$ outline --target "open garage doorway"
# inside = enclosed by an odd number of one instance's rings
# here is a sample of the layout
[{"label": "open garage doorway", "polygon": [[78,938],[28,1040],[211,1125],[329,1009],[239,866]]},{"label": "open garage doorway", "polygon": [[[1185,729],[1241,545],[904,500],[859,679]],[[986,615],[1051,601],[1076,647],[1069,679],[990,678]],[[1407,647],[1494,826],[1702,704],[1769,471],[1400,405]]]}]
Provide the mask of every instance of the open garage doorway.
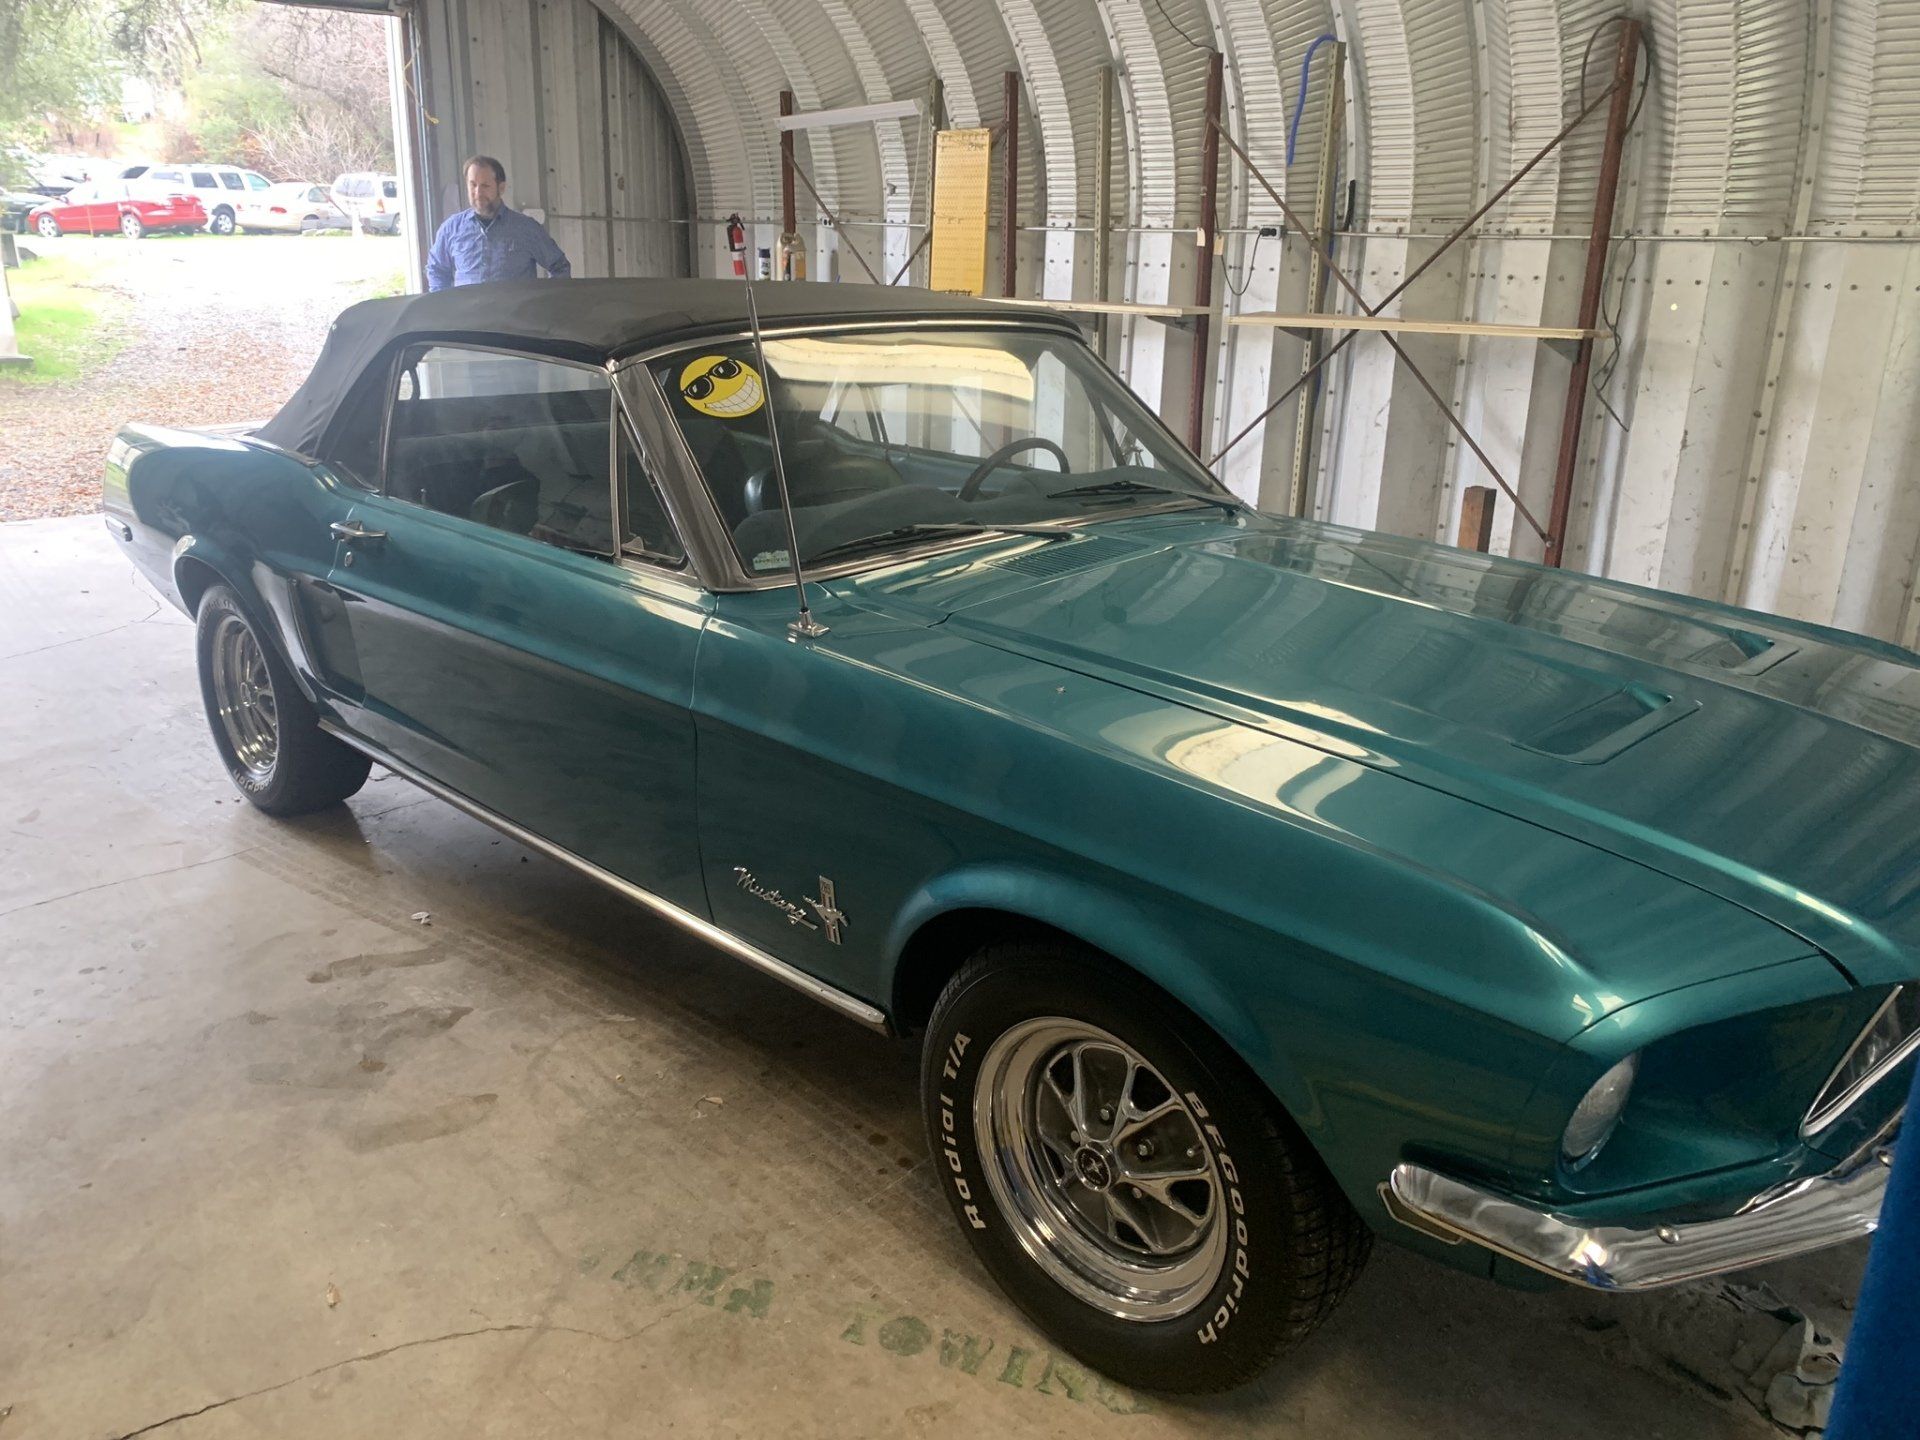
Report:
[{"label": "open garage doorway", "polygon": [[503,0],[483,24],[456,23],[455,5],[435,0],[402,17],[372,5],[208,4],[190,33],[160,28],[117,49],[87,38],[107,26],[108,8],[68,33],[34,32],[52,69],[93,77],[59,95],[39,96],[24,128],[0,126],[0,178],[11,237],[7,286],[18,315],[14,346],[32,364],[0,366],[0,522],[95,511],[104,455],[120,424],[239,425],[266,420],[306,376],[336,315],[358,301],[424,289],[423,256],[436,226],[465,206],[460,162],[475,150],[498,156],[508,171],[506,202],[546,224],[580,276],[689,274],[690,211],[685,151],[659,87],[625,34],[589,0]]}]

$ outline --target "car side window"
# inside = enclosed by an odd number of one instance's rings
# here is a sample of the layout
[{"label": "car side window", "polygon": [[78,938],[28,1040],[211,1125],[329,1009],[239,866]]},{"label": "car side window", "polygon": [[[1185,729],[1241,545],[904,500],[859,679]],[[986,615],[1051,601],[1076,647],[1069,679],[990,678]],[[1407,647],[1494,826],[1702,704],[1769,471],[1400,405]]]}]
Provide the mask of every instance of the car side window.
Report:
[{"label": "car side window", "polygon": [[176,184],[185,182],[182,172],[171,170],[155,170],[148,173],[147,178],[153,181]]},{"label": "car side window", "polygon": [[264,191],[270,188],[270,183],[262,176],[253,172],[245,172],[245,182],[248,188],[257,191]]},{"label": "car side window", "polygon": [[236,190],[241,190],[245,188],[245,183],[239,174],[231,172],[221,172],[220,177],[221,182],[227,189]]},{"label": "car side window", "polygon": [[626,427],[620,425],[620,486],[623,506],[622,553],[672,568],[684,567],[687,558],[658,488]]},{"label": "car side window", "polygon": [[390,415],[386,474],[388,495],[438,511],[577,551],[612,556],[614,544],[608,429],[612,419],[611,383],[604,371],[565,363],[454,346],[416,346],[405,353]]},{"label": "car side window", "polygon": [[216,182],[211,172],[195,170],[191,172],[193,186],[200,188],[216,188]]}]

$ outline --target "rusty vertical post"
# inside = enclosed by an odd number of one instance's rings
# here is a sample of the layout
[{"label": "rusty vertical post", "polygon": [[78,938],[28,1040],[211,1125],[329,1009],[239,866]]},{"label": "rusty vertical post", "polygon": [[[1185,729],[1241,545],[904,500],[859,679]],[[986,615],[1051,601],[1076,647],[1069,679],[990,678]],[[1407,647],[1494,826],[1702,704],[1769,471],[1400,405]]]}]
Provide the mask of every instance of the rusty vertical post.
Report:
[{"label": "rusty vertical post", "polygon": [[[1113,161],[1113,129],[1116,93],[1116,70],[1110,64],[1101,66],[1098,158],[1094,181],[1093,247],[1094,299],[1103,303],[1110,298],[1110,221]],[[1096,316],[1096,335],[1098,352],[1104,360],[1110,353],[1111,315],[1103,312]]]},{"label": "rusty vertical post", "polygon": [[1639,21],[1624,18],[1613,71],[1613,82],[1577,323],[1583,334],[1578,341],[1569,381],[1547,531],[1545,564],[1556,568],[1563,563],[1571,500],[1593,352],[1592,330],[1596,327],[1605,279],[1622,156],[1633,105],[1633,83],[1637,68],[1641,34]]},{"label": "rusty vertical post", "polygon": [[1194,321],[1188,440],[1191,449],[1199,454],[1203,439],[1212,330],[1211,319],[1214,259],[1217,249],[1219,144],[1224,77],[1223,55],[1217,51],[1210,54],[1204,104],[1206,121],[1202,154],[1200,214],[1195,271],[1194,305],[1200,310]]},{"label": "rusty vertical post", "polygon": [[[779,247],[779,255],[774,268],[775,278],[790,278],[792,254],[798,242],[795,179],[795,132],[785,128],[780,135],[782,216],[782,231]],[[783,118],[795,114],[795,98],[791,90],[782,90],[779,97],[779,113]]]},{"label": "rusty vertical post", "polygon": [[1002,284],[1004,297],[1011,298],[1017,294],[1017,222],[1019,183],[1019,114],[1020,78],[1018,70],[1007,70],[1004,75],[1003,95],[1005,160],[1004,171]]},{"label": "rusty vertical post", "polygon": [[[1345,109],[1345,42],[1335,41],[1332,48],[1315,191],[1314,245],[1309,262],[1305,308],[1310,314],[1324,311],[1328,280],[1326,260],[1332,255],[1337,214],[1336,178],[1342,152],[1342,138]],[[1307,516],[1311,509],[1311,475],[1314,459],[1319,397],[1324,391],[1323,384],[1315,384],[1302,398],[1296,410],[1287,515]],[[1310,374],[1321,363],[1321,338],[1314,332],[1306,332],[1302,349],[1302,376]]]},{"label": "rusty vertical post", "polygon": [[1490,550],[1495,502],[1497,491],[1492,486],[1470,486],[1465,490],[1457,539],[1458,548],[1486,553]]}]

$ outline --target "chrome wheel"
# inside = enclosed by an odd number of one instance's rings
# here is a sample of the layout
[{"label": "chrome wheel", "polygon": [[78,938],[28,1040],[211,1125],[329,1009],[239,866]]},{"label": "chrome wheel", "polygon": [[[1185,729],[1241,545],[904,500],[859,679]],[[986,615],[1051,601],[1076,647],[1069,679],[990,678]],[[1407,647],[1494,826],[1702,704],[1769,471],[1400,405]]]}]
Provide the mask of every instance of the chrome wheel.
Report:
[{"label": "chrome wheel", "polygon": [[1216,1160],[1195,1118],[1154,1067],[1118,1037],[1080,1021],[1048,1016],[1023,1022],[997,1038],[982,1062],[974,1103],[976,1135],[989,1187],[1023,1248],[1060,1286],[1107,1314],[1136,1321],[1167,1321],[1195,1308],[1214,1286],[1226,1261],[1228,1233]]},{"label": "chrome wheel", "polygon": [[253,782],[263,786],[270,781],[278,752],[278,718],[276,702],[264,653],[250,628],[236,614],[221,615],[211,645],[211,676],[219,717],[237,764]]}]

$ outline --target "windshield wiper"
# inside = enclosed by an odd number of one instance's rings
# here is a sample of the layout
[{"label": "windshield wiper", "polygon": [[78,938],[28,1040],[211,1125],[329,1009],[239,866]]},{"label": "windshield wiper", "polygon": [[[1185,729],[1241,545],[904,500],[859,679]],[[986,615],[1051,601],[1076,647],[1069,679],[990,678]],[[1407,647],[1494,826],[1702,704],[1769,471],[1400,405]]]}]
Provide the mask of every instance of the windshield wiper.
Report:
[{"label": "windshield wiper", "polygon": [[1076,486],[1050,493],[1046,497],[1051,499],[1152,494],[1171,496],[1221,508],[1231,513],[1240,513],[1246,508],[1242,502],[1222,496],[1150,484],[1123,478]]},{"label": "windshield wiper", "polygon": [[925,522],[903,526],[842,542],[805,557],[805,564],[811,567],[831,558],[885,547],[896,541],[922,535],[955,534],[984,534],[997,533],[1031,535],[1056,540],[1073,538],[1076,532],[1055,525],[1019,524],[976,524],[961,522]]}]

